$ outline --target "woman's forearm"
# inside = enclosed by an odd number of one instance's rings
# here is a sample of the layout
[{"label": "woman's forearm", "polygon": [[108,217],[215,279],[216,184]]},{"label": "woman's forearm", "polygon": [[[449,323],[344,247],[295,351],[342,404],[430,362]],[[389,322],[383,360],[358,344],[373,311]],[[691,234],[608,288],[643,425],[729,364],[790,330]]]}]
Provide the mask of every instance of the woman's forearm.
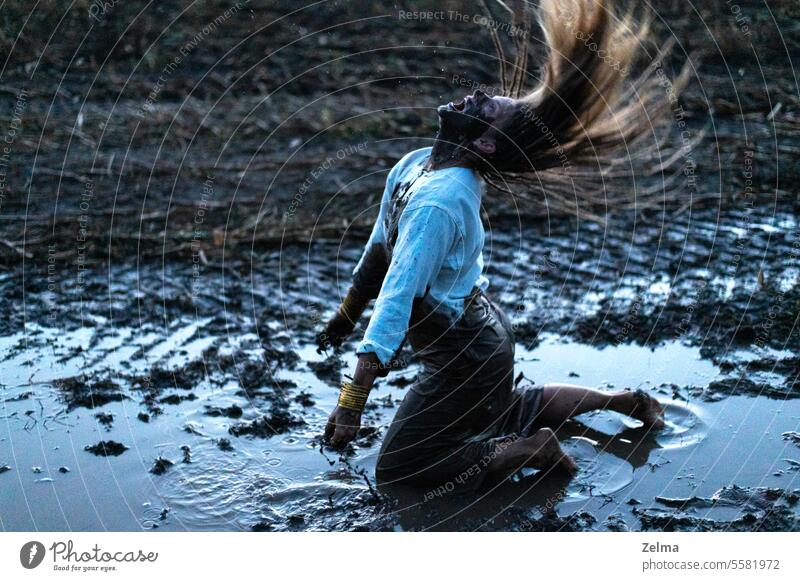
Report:
[{"label": "woman's forearm", "polygon": [[364,388],[371,389],[378,374],[381,368],[380,362],[374,353],[361,353],[358,357],[355,371],[353,377],[353,383]]},{"label": "woman's forearm", "polygon": [[[337,409],[348,410],[349,413],[356,413],[359,418],[367,403],[368,397],[376,376],[376,371],[379,364],[374,354],[370,353],[366,353],[358,356],[356,368],[352,381],[347,381],[343,382],[341,388],[337,405]],[[353,421],[354,424],[359,422]]]},{"label": "woman's forearm", "polygon": [[359,319],[371,299],[366,296],[353,284],[349,290],[338,309],[338,314],[354,325]]}]

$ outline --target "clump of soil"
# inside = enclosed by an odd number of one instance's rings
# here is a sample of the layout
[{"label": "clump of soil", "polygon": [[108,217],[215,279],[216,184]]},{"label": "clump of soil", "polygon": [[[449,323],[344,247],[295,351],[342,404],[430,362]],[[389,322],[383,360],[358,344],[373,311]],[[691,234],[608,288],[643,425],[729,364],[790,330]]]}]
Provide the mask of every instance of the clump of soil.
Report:
[{"label": "clump of soil", "polygon": [[120,385],[109,379],[95,379],[84,376],[75,376],[56,380],[52,383],[62,392],[69,412],[78,407],[92,409],[102,406],[110,402],[122,401],[129,398],[122,391]]},{"label": "clump of soil", "polygon": [[313,407],[315,403],[311,395],[307,392],[301,392],[295,396],[294,401],[298,403],[304,407]]},{"label": "clump of soil", "polygon": [[177,405],[185,401],[193,401],[197,399],[197,397],[194,393],[190,393],[185,395],[177,394],[172,394],[167,396],[161,397],[158,401],[159,403],[169,405]]},{"label": "clump of soil", "polygon": [[581,511],[562,517],[555,514],[549,514],[539,519],[530,520],[520,525],[520,530],[529,530],[535,532],[576,532],[592,530],[597,521],[593,515],[585,511]]},{"label": "clump of soil", "polygon": [[296,366],[300,358],[294,351],[267,346],[263,350],[263,357],[258,359],[253,358],[242,352],[226,355],[219,358],[218,363],[219,367],[225,374],[234,376],[245,390],[273,384],[274,370],[279,367],[290,369]]},{"label": "clump of soil", "polygon": [[102,441],[94,445],[88,445],[83,449],[95,455],[108,457],[109,456],[119,456],[130,448],[122,444],[112,440]]},{"label": "clump of soil", "polygon": [[201,426],[195,422],[188,422],[184,425],[183,430],[187,433],[199,436],[204,436],[201,430],[200,431]]},{"label": "clump of soil", "polygon": [[[633,511],[640,519],[643,530],[688,531],[800,531],[800,521],[795,513],[794,508],[800,498],[797,493],[774,488],[749,488],[732,485],[719,490],[711,497],[669,498],[657,497],[656,501],[667,508],[656,508],[634,509]],[[708,512],[717,507],[729,507],[741,509],[741,515],[729,521],[698,517],[693,513],[697,509],[703,509]]]},{"label": "clump of soil", "polygon": [[159,456],[154,462],[154,463],[150,470],[151,473],[157,475],[162,475],[166,473],[175,463],[165,457]]},{"label": "clump of soil", "polygon": [[227,407],[205,406],[205,415],[213,417],[227,417],[233,419],[241,418],[243,414],[242,408],[235,404]]},{"label": "clump of soil", "polygon": [[238,437],[245,435],[261,438],[269,438],[275,435],[284,433],[292,429],[305,424],[305,421],[300,417],[292,415],[288,409],[288,405],[282,405],[278,402],[274,402],[269,412],[253,420],[239,422],[231,426],[228,431],[232,435]]},{"label": "clump of soil", "polygon": [[160,366],[153,367],[147,375],[137,377],[133,379],[133,383],[143,388],[158,391],[173,388],[190,390],[205,379],[206,373],[205,364],[203,360],[194,360],[181,367],[173,369],[167,369]]},{"label": "clump of soil", "polygon": [[110,413],[102,412],[97,412],[95,416],[98,422],[103,425],[108,429],[112,427],[114,419],[114,415]]},{"label": "clump of soil", "polygon": [[728,377],[710,383],[704,391],[701,396],[708,401],[714,401],[719,398],[720,394],[733,395],[764,396],[777,399],[784,399],[800,397],[800,384],[796,384],[786,381],[781,384],[757,382],[745,377]]},{"label": "clump of soil", "polygon": [[308,364],[309,367],[319,379],[328,383],[335,384],[341,380],[341,375],[344,364],[341,357],[329,357],[324,360],[317,362],[309,361]]},{"label": "clump of soil", "polygon": [[792,431],[788,432],[784,432],[782,435],[783,439],[792,442],[798,446],[800,446],[800,432]]}]

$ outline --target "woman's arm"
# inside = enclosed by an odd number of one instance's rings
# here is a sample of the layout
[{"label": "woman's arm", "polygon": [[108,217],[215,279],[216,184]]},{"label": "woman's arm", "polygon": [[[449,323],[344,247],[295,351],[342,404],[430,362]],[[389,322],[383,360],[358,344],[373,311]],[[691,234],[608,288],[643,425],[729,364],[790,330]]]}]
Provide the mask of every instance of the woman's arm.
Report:
[{"label": "woman's arm", "polygon": [[352,333],[356,323],[371,300],[377,297],[388,268],[384,249],[380,242],[376,242],[371,238],[354,273],[354,279],[345,297],[335,313],[322,332],[317,335],[317,343],[319,351],[341,346],[346,337]]},{"label": "woman's arm", "polygon": [[431,148],[425,148],[408,153],[392,168],[387,177],[380,205],[380,209],[368,242],[356,267],[353,272],[353,282],[342,303],[324,330],[317,335],[317,343],[320,351],[333,347],[339,347],[347,336],[354,330],[355,324],[370,301],[378,296],[389,266],[386,254],[386,236],[384,221],[388,206],[399,180],[408,166],[428,156]]},{"label": "woman's arm", "polygon": [[371,300],[377,297],[388,268],[385,249],[385,234],[383,220],[385,201],[394,183],[394,169],[387,179],[380,210],[367,243],[360,259],[353,272],[353,281],[345,297],[333,316],[316,338],[319,351],[340,347],[343,342],[353,331],[356,323]]},{"label": "woman's arm", "polygon": [[333,447],[340,447],[345,445],[356,437],[361,424],[361,416],[367,396],[373,385],[379,371],[382,367],[376,356],[372,353],[365,353],[358,356],[356,367],[351,386],[343,385],[342,391],[346,394],[347,390],[356,385],[356,396],[360,401],[343,402],[340,393],[340,402],[329,417],[325,432],[325,437]]},{"label": "woman's arm", "polygon": [[414,299],[425,296],[431,284],[437,276],[449,253],[462,235],[458,226],[450,211],[438,205],[426,203],[406,207],[398,225],[398,233],[390,265],[363,340],[357,348],[357,354],[374,353],[382,365],[388,364],[400,348],[407,333]]},{"label": "woman's arm", "polygon": [[342,446],[354,439],[360,426],[361,414],[376,377],[387,375],[389,363],[400,347],[406,335],[414,299],[423,296],[439,272],[449,252],[461,234],[449,212],[434,204],[406,208],[399,224],[397,242],[364,339],[357,349],[358,357],[352,382],[343,383],[338,405],[331,414],[326,429],[326,436],[333,446]]}]

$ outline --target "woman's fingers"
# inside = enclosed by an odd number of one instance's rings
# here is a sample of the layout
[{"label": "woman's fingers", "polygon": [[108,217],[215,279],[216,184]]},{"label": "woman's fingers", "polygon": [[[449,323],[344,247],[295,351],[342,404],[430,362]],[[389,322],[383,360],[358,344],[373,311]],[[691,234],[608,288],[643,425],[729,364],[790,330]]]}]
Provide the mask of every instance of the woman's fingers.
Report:
[{"label": "woman's fingers", "polygon": [[333,437],[330,443],[335,447],[341,447],[347,444],[352,438],[348,438],[348,431],[346,427],[337,426]]},{"label": "woman's fingers", "polygon": [[333,447],[340,447],[345,445],[354,439],[360,427],[360,415],[337,407],[329,418],[325,428],[325,437]]},{"label": "woman's fingers", "polygon": [[324,432],[324,438],[329,441],[334,434],[336,426],[335,415],[335,411],[329,416]]},{"label": "woman's fingers", "polygon": [[337,428],[333,436],[330,440],[331,447],[338,448],[342,445],[341,442],[341,438],[340,434],[341,430]]},{"label": "woman's fingers", "polygon": [[348,443],[354,439],[356,431],[351,427],[337,426],[333,437],[331,440],[331,445],[335,447],[340,447],[344,446]]}]

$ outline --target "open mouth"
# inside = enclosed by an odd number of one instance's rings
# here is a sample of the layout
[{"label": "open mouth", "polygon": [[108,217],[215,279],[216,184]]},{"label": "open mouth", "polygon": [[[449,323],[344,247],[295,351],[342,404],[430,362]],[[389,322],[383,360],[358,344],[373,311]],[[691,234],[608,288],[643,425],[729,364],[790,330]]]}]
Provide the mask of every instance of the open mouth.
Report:
[{"label": "open mouth", "polygon": [[457,111],[463,111],[466,107],[466,99],[461,99],[460,101],[453,103],[451,103],[452,108]]}]

